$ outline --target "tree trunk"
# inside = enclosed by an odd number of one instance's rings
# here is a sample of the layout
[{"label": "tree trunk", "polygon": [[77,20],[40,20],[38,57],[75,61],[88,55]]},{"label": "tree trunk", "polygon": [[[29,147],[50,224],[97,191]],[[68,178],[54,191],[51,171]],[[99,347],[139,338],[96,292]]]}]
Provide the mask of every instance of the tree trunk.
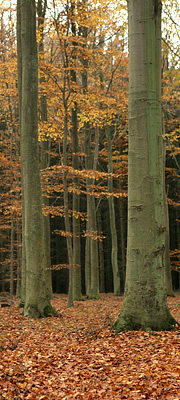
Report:
[{"label": "tree trunk", "polygon": [[122,277],[123,285],[122,289],[124,293],[125,282],[126,270],[126,257],[125,240],[125,230],[124,213],[124,202],[123,198],[120,197],[119,200],[119,208],[120,222],[121,246],[122,267]]},{"label": "tree trunk", "polygon": [[[74,300],[82,300],[81,283],[81,253],[80,230],[80,220],[79,213],[80,209],[79,186],[79,178],[75,175],[73,179],[73,232],[73,296]],[[74,106],[71,111],[72,117],[72,146],[73,150],[72,165],[76,173],[79,169],[79,151],[78,134],[77,111],[77,104],[78,103],[74,102]],[[76,60],[77,56],[76,54],[77,42],[73,41],[72,44],[73,47],[72,58],[71,79],[72,85],[76,85]],[[73,20],[71,25],[72,29],[73,37],[77,36],[76,35],[76,26]],[[74,16],[75,3],[71,1],[71,8],[72,16]]]},{"label": "tree trunk", "polygon": [[[51,298],[53,297],[52,286],[51,267],[50,232],[50,218],[49,214],[45,216],[43,213],[43,229],[45,249],[46,271],[46,278],[47,290],[49,290],[49,297]],[[44,5],[42,4],[43,0],[38,0],[38,5],[37,9],[38,13],[38,19],[39,43],[38,49],[39,55],[39,59],[44,62],[44,21],[46,10],[47,5],[45,0]],[[47,153],[49,149],[49,139],[44,137],[40,144],[41,156],[41,169],[46,169],[49,165],[49,157]],[[45,93],[41,93],[40,98],[40,115],[42,121],[47,121],[47,99]],[[42,196],[42,202],[44,206],[49,206],[49,200],[47,196]],[[40,72],[40,83],[44,83],[45,79],[44,75]]]},{"label": "tree trunk", "polygon": [[[100,293],[104,293],[105,291],[105,285],[104,268],[104,250],[103,241],[99,241],[99,260],[100,266],[99,270],[100,274]],[[101,235],[103,230],[102,227],[101,210],[101,203],[100,201],[97,210],[97,220],[98,234]]]},{"label": "tree trunk", "polygon": [[[87,201],[87,217],[88,219],[86,229],[87,239],[86,248],[86,256],[85,265],[86,273],[85,271],[86,281],[86,294],[89,298],[98,299],[99,297],[99,273],[98,250],[98,242],[93,237],[97,231],[96,214],[95,197],[91,194],[92,190],[91,186],[93,185],[93,180],[89,178],[86,179]],[[85,164],[86,170],[91,169],[92,163],[92,157],[90,151],[90,134],[89,130],[85,129],[84,144],[84,148],[86,156],[85,160]]]},{"label": "tree trunk", "polygon": [[165,237],[163,191],[163,161],[161,104],[161,0],[136,0],[129,0],[128,5],[129,27],[129,143],[128,178],[128,234],[126,279],[124,303],[120,314],[114,326],[116,332],[123,330],[139,329],[166,330],[172,328],[175,322],[168,309],[167,302],[167,295],[165,275]]},{"label": "tree trunk", "polygon": [[[92,192],[91,185],[93,185],[93,180],[89,178],[86,179],[87,203],[87,217],[88,219],[86,227],[86,242],[85,265],[85,276],[86,296],[90,298],[99,299],[99,273],[98,250],[98,245],[97,241],[92,237],[93,233],[97,232],[96,213],[95,200],[91,192]],[[85,166],[86,170],[91,169],[96,169],[97,160],[98,154],[98,132],[96,128],[95,132],[95,141],[94,160],[91,153],[90,142],[91,133],[90,135],[89,123],[85,123],[84,128],[84,142],[85,162]],[[87,95],[88,86],[87,81],[88,57],[84,51],[86,45],[86,41],[83,46],[82,57],[81,61],[83,66],[82,78],[83,94]],[[88,30],[85,25],[82,29],[82,34],[85,41],[87,40]]]},{"label": "tree trunk", "polygon": [[21,268],[22,262],[21,245],[21,236],[19,224],[19,220],[17,218],[17,225],[16,229],[17,233],[17,266],[17,278],[16,293],[16,297],[19,298],[21,297]]},{"label": "tree trunk", "polygon": [[[22,54],[21,33],[21,0],[17,0],[17,49],[18,71],[18,95],[19,117],[19,122],[20,132],[21,130],[21,119],[22,97]],[[24,201],[24,192],[22,187],[22,247],[21,268],[21,278],[20,299],[20,304],[23,305],[25,304],[26,288],[26,263],[25,242],[25,222]],[[21,167],[21,187],[23,184],[23,171]]]},{"label": "tree trunk", "polygon": [[170,296],[174,296],[173,292],[172,283],[171,267],[170,260],[170,255],[169,251],[170,247],[169,238],[169,214],[167,198],[166,192],[165,179],[165,174],[166,154],[166,142],[167,141],[163,140],[163,163],[164,167],[163,180],[163,193],[164,199],[163,197],[164,205],[164,224],[166,229],[165,234],[165,273],[166,279],[167,295]]},{"label": "tree trunk", "polygon": [[112,245],[111,254],[111,260],[113,273],[113,277],[114,295],[117,296],[121,294],[120,280],[120,276],[118,264],[118,249],[117,234],[115,218],[115,209],[114,205],[113,188],[113,176],[112,178],[113,171],[112,150],[112,146],[110,129],[109,125],[105,127],[107,141],[108,157],[108,173],[111,174],[108,179],[108,191],[111,195],[110,194],[108,198],[109,208],[110,225],[111,231],[111,247]]},{"label": "tree trunk", "polygon": [[[63,173],[63,178],[64,198],[64,202],[65,220],[65,224],[66,240],[68,253],[69,269],[69,276],[68,297],[68,301],[67,306],[72,308],[73,304],[73,256],[72,241],[70,231],[71,231],[70,227],[69,214],[68,190],[67,179],[67,173],[66,169],[65,169]],[[68,121],[67,112],[67,104],[64,98],[65,115],[64,120],[64,129],[63,150],[63,164],[66,168],[67,165],[67,119]]]},{"label": "tree trunk", "polygon": [[11,213],[11,244],[10,248],[11,250],[10,254],[11,252],[10,260],[11,258],[10,267],[10,299],[12,303],[13,301],[14,283],[13,269],[14,259],[14,244],[13,240],[14,236],[14,225],[13,206],[12,192],[13,188],[13,174],[12,167],[13,169],[12,162],[13,143],[13,131],[12,129],[10,130],[11,138],[10,159],[10,194],[11,208],[12,206]]},{"label": "tree trunk", "polygon": [[49,299],[49,293],[46,282],[46,265],[44,251],[44,241],[42,215],[42,206],[40,176],[39,167],[38,138],[37,106],[38,92],[38,65],[37,54],[36,31],[36,13],[35,0],[28,0],[25,2],[21,0],[19,4],[18,24],[21,26],[21,39],[18,48],[22,56],[22,78],[20,78],[20,85],[22,81],[22,93],[20,93],[20,109],[21,157],[22,180],[23,204],[23,219],[24,223],[23,236],[23,245],[25,245],[26,261],[26,267],[25,276],[26,280],[25,299],[24,315],[36,318],[42,316],[48,316],[54,312]]},{"label": "tree trunk", "polygon": [[91,274],[91,278],[90,291],[89,298],[94,299],[99,299],[99,272],[98,251],[98,244],[97,240],[93,237],[94,233],[96,234],[97,230],[96,217],[96,212],[95,199],[93,195],[90,195],[90,206],[88,218],[90,223],[89,222],[89,226],[90,232],[89,230],[90,236],[90,250]]}]

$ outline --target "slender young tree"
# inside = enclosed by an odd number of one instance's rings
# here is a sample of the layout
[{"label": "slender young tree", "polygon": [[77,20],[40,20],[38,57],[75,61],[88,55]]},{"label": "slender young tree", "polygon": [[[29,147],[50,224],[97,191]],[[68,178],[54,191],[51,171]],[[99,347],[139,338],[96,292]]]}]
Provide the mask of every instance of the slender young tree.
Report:
[{"label": "slender young tree", "polygon": [[[73,296],[74,300],[82,300],[81,285],[81,254],[80,231],[80,218],[78,214],[80,210],[80,197],[78,193],[79,191],[79,178],[74,175],[73,182],[74,189],[73,194]],[[79,153],[78,132],[77,109],[77,102],[75,101],[71,111],[72,119],[72,130],[71,128],[72,136],[72,148],[73,152],[72,161],[72,165],[75,171],[79,171],[79,158],[78,151]],[[71,81],[72,86],[77,84],[76,69],[76,65],[77,53],[76,55],[77,47],[77,42],[73,41],[72,44],[73,48],[72,50],[71,69],[70,73]],[[71,4],[71,8],[72,18],[71,25],[72,33],[73,37],[76,37],[76,26],[73,20],[74,15],[75,11],[75,5],[74,0]]]},{"label": "slender young tree", "polygon": [[120,274],[118,264],[118,246],[117,233],[116,226],[115,209],[113,193],[113,176],[112,178],[113,170],[112,148],[112,143],[110,126],[108,124],[105,128],[107,141],[108,157],[108,170],[109,174],[111,174],[108,179],[108,190],[111,194],[108,199],[109,207],[110,224],[111,234],[112,247],[111,254],[111,261],[112,263],[113,277],[114,295],[117,296],[121,294]]},{"label": "slender young tree", "polygon": [[[86,232],[87,236],[86,239],[85,262],[85,277],[86,295],[88,298],[99,299],[99,269],[98,246],[98,242],[93,237],[93,232],[97,232],[96,210],[95,199],[92,193],[93,179],[87,176],[86,180],[87,200],[87,221]],[[99,136],[97,126],[95,132],[95,139],[94,154],[92,154],[91,147],[91,131],[89,123],[85,123],[84,128],[84,142],[85,164],[85,170],[97,169],[98,150],[99,144]],[[85,52],[86,48],[86,43],[88,35],[88,30],[85,25],[81,27],[83,40],[84,38],[83,52],[81,60],[83,66],[82,77],[83,94],[87,97],[88,89],[88,76],[87,72],[88,68],[88,59]],[[86,0],[83,4],[86,5]]]},{"label": "slender young tree", "polygon": [[[50,245],[50,215],[43,215],[43,228],[45,244],[46,269],[47,279],[46,278],[47,287],[50,291],[50,297],[52,298],[53,295],[52,290],[51,264]],[[38,13],[38,31],[40,39],[39,40],[39,44],[38,49],[40,62],[44,62],[44,24],[47,5],[47,0],[38,0],[37,15]],[[49,165],[49,157],[48,153],[49,149],[49,138],[45,138],[40,142],[41,158],[41,168],[46,169]],[[40,98],[40,117],[42,122],[47,122],[47,102],[46,93],[41,93]],[[43,196],[42,200],[44,206],[49,206],[49,200],[47,196]],[[40,84],[44,83],[45,79],[42,73],[40,73]]]},{"label": "slender young tree", "polygon": [[148,329],[159,330],[170,329],[174,326],[175,322],[168,309],[165,273],[165,238],[163,192],[163,151],[161,105],[161,0],[156,0],[128,0],[129,37],[129,143],[128,188],[128,234],[126,279],[124,303],[120,314],[114,325],[116,332],[126,329]]},{"label": "slender young tree", "polygon": [[23,299],[25,303],[23,315],[36,318],[54,313],[49,297],[50,290],[48,290],[46,282],[46,276],[45,245],[44,240],[41,189],[39,166],[38,139],[37,102],[38,96],[38,65],[36,35],[36,11],[35,0],[18,0],[17,26],[19,27],[18,32],[18,52],[22,57],[18,57],[19,81],[20,85],[19,90],[20,108],[21,160],[23,204],[23,246],[25,246],[25,260],[26,264],[25,273],[25,293]]}]

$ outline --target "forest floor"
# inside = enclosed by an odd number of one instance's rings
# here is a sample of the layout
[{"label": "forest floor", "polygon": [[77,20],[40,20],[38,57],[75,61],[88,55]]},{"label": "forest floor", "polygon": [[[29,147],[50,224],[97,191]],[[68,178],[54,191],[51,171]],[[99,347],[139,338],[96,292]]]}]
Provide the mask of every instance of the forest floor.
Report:
[{"label": "forest floor", "polygon": [[[142,331],[123,332],[116,336],[111,327],[119,313],[122,305],[123,297],[115,297],[111,294],[101,294],[101,299],[97,301],[91,300],[76,302],[73,308],[67,308],[67,295],[55,294],[52,303],[58,313],[58,316],[35,320],[23,317],[16,301],[12,307],[0,308],[0,399],[16,400],[25,399],[50,400],[81,399],[85,400],[108,399],[162,399],[175,400],[180,399],[180,330],[168,332],[154,332],[150,333]],[[176,293],[175,297],[168,299],[169,308],[173,316],[180,322],[180,293]]]}]

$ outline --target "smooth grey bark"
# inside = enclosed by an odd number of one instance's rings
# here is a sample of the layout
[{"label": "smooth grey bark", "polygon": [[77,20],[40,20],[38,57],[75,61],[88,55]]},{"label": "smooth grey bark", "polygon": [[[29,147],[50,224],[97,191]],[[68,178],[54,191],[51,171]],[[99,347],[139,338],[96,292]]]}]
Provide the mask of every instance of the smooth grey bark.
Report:
[{"label": "smooth grey bark", "polygon": [[[98,243],[94,236],[96,235],[97,229],[96,212],[96,208],[95,199],[92,193],[93,179],[86,177],[87,202],[87,217],[88,219],[86,227],[86,246],[85,269],[86,291],[87,297],[95,299],[99,299],[99,270],[98,247]],[[90,151],[90,134],[89,130],[85,128],[84,133],[84,148],[86,156],[85,161],[85,165],[86,171],[92,168],[92,155]],[[94,154],[96,159],[97,150],[95,148]],[[93,166],[95,170],[95,163],[93,163]]]},{"label": "smooth grey bark", "polygon": [[[21,0],[17,0],[17,51],[18,73],[18,95],[19,117],[19,122],[20,132],[21,130],[21,119],[22,97],[22,55],[21,34]],[[25,240],[25,222],[24,201],[24,193],[22,189],[22,247],[21,268],[21,276],[20,297],[20,304],[23,305],[25,304],[26,286],[26,261]],[[23,178],[23,171],[21,168],[21,184],[22,186]]]},{"label": "smooth grey bark", "polygon": [[38,141],[37,99],[38,101],[38,65],[36,35],[36,13],[35,0],[21,0],[18,4],[17,24],[20,24],[21,36],[20,41],[18,41],[18,52],[20,52],[22,58],[21,69],[22,74],[20,80],[20,86],[19,90],[20,94],[20,140],[21,162],[22,177],[23,213],[22,218],[24,222],[23,236],[23,246],[25,246],[26,262],[25,278],[26,282],[25,287],[25,298],[24,315],[35,318],[52,314],[54,311],[50,303],[49,294],[46,283],[46,269],[42,215],[42,203],[39,164]]},{"label": "smooth grey bark", "polygon": [[14,228],[13,213],[11,213],[11,254],[10,271],[10,299],[12,303],[13,301],[13,297],[14,281],[13,265],[14,259],[14,253],[13,255],[14,251],[13,241],[14,233]]},{"label": "smooth grey bark", "polygon": [[[66,240],[68,253],[69,269],[69,279],[68,294],[68,298],[67,307],[71,307],[74,305],[73,302],[73,251],[72,247],[71,230],[69,216],[69,209],[68,192],[67,175],[67,171],[68,170],[64,169],[63,173],[63,177],[64,199],[64,204],[65,220],[65,224]],[[67,100],[65,97],[65,89],[64,91],[64,105],[65,111],[64,124],[64,128],[63,149],[63,164],[66,168],[67,166],[67,139],[68,129],[67,122],[68,124],[67,107]]]},{"label": "smooth grey bark", "polygon": [[[72,166],[74,169],[75,175],[73,178],[73,296],[74,300],[82,300],[81,283],[81,252],[80,229],[80,219],[79,212],[80,210],[79,179],[76,175],[76,173],[79,169],[79,151],[78,132],[77,109],[77,104],[75,101],[71,111],[72,121],[72,130],[71,128],[72,136],[72,147],[73,153],[72,162]],[[72,85],[76,85],[76,73],[77,45],[78,47],[77,41],[73,41],[72,44],[73,47],[71,65],[71,70],[70,72]],[[72,19],[71,25],[73,37],[76,37],[76,26],[74,21]],[[72,18],[74,17],[75,3],[71,1],[71,8]]]},{"label": "smooth grey bark", "polygon": [[113,279],[114,295],[117,296],[121,294],[120,274],[119,270],[118,261],[118,245],[117,236],[116,223],[115,210],[113,192],[113,176],[112,178],[113,170],[112,149],[111,133],[110,128],[109,126],[106,126],[105,129],[107,141],[108,157],[108,173],[110,174],[108,178],[108,189],[109,195],[108,199],[109,209],[110,224],[111,234],[111,247],[112,245],[111,254],[111,259],[113,274]]},{"label": "smooth grey bark", "polygon": [[162,136],[161,98],[161,0],[136,0],[128,0],[129,39],[129,108],[128,112],[129,126],[128,190],[128,229],[127,260],[125,294],[122,310],[114,325],[115,331],[138,329],[163,330],[174,328],[175,322],[168,309],[165,270],[165,237],[163,191],[163,159]]},{"label": "smooth grey bark", "polygon": [[[81,254],[80,231],[80,218],[79,213],[80,209],[79,186],[79,178],[74,176],[73,181],[73,188],[74,186],[73,195],[73,296],[74,300],[82,300],[81,283]],[[74,126],[75,120],[74,119],[73,129],[77,133],[73,132],[73,160],[72,165],[75,171],[79,169],[79,165],[78,146],[77,127]],[[72,115],[73,119],[77,118],[77,115]],[[74,114],[74,111],[71,112]]]},{"label": "smooth grey bark", "polygon": [[[95,200],[92,194],[92,186],[94,182],[91,178],[87,177],[86,180],[87,202],[87,216],[88,220],[86,226],[86,239],[85,262],[85,276],[86,296],[90,298],[99,299],[99,270],[98,247],[98,242],[93,238],[93,234],[97,232],[96,209]],[[98,130],[96,126],[95,133],[95,143],[94,154],[92,155],[90,142],[91,136],[90,128],[88,123],[85,123],[84,128],[84,141],[85,163],[85,168],[87,171],[91,169],[96,169],[97,165],[98,153],[99,140],[98,136]],[[88,30],[86,26],[81,27],[83,37],[85,42],[82,48],[82,54],[81,61],[83,66],[82,79],[83,92],[86,97],[88,90],[88,81],[87,77],[88,63],[88,59],[85,51],[86,49],[86,42],[88,34]]]},{"label": "smooth grey bark", "polygon": [[[87,271],[89,280],[88,285],[89,285],[88,290],[88,297],[92,299],[99,299],[99,267],[98,246],[98,242],[96,238],[97,229],[96,212],[96,205],[94,196],[92,192],[93,190],[92,188],[94,184],[94,179],[88,178],[86,179],[87,201],[87,214],[88,222],[86,231],[89,241],[87,245],[88,252],[86,256],[90,256],[87,265],[89,267],[89,271]],[[98,153],[99,141],[99,133],[98,129],[95,129],[95,141],[94,154],[91,154],[90,145],[90,130],[85,130],[86,137],[84,139],[84,147],[86,156],[85,160],[85,164],[86,170],[91,169],[96,170],[97,166]]]},{"label": "smooth grey bark", "polygon": [[[104,293],[105,291],[105,280],[104,271],[105,273],[104,266],[104,251],[103,240],[100,240],[99,243],[99,266],[100,284],[100,289],[99,287],[100,293]],[[96,214],[97,218],[97,222],[98,232],[99,235],[102,235],[103,230],[102,225],[101,206],[101,200],[98,205]]]},{"label": "smooth grey bark", "polygon": [[[121,248],[122,270],[122,277],[123,285],[122,290],[124,291],[125,282],[126,270],[126,257],[125,240],[125,233],[124,208],[124,202],[123,198],[120,197],[119,200],[119,206],[120,224],[120,230],[121,244]],[[120,189],[120,184],[119,187]]]},{"label": "smooth grey bark", "polygon": [[[49,297],[52,298],[53,296],[52,286],[51,267],[50,232],[50,215],[43,215],[43,231],[45,248],[46,272],[47,277],[46,278],[47,290],[49,290]],[[41,61],[44,61],[44,22],[46,11],[47,5],[47,1],[45,0],[43,5],[43,0],[38,0],[38,8],[37,6],[38,18],[39,43],[38,47],[39,57]],[[49,148],[49,140],[50,139],[46,138],[41,141],[40,145],[41,155],[41,169],[46,169],[49,165],[49,158],[48,154]],[[47,121],[47,99],[45,93],[41,93],[40,98],[40,115],[42,121]],[[48,197],[44,195],[42,198],[42,204],[49,207],[49,201]],[[40,71],[40,83],[46,82],[44,76]]]},{"label": "smooth grey bark", "polygon": [[[89,220],[87,217],[86,228],[87,237],[86,235],[85,255],[85,287],[86,295],[89,299],[90,294],[91,276],[91,255],[90,238],[88,234],[89,230],[90,230],[89,225]],[[88,59],[85,52],[86,50],[86,43],[88,34],[88,30],[86,25],[81,27],[82,34],[83,40],[84,38],[84,44],[82,45],[81,52],[82,50],[81,62],[83,66],[83,69],[81,74],[82,78],[82,82],[83,92],[85,96],[87,95],[88,85],[87,75],[88,65]],[[85,162],[85,166],[86,170],[91,168],[91,163],[90,140],[90,135],[89,124],[86,122],[84,125],[84,142]],[[88,218],[90,207],[90,196],[87,190],[87,216]],[[87,188],[90,184],[90,179],[86,177],[86,190],[88,189]],[[84,5],[87,1],[85,0]]]},{"label": "smooth grey bark", "polygon": [[13,241],[14,235],[14,224],[13,207],[12,190],[13,180],[12,161],[13,143],[13,131],[11,128],[10,133],[11,137],[10,156],[10,199],[12,208],[11,213],[11,241],[10,250],[11,248],[10,255],[11,253],[10,260],[10,298],[11,302],[13,302],[14,276],[13,272],[14,254],[14,245]]},{"label": "smooth grey bark", "polygon": [[[72,237],[70,220],[69,215],[69,209],[68,186],[68,177],[67,168],[68,164],[67,155],[68,126],[68,100],[71,93],[69,69],[70,69],[69,63],[69,59],[67,53],[67,42],[65,38],[62,45],[61,35],[59,31],[59,26],[57,20],[55,20],[55,25],[60,44],[62,51],[62,55],[61,53],[62,58],[64,71],[63,80],[63,95],[64,115],[63,150],[63,154],[62,165],[65,167],[63,173],[64,202],[65,224],[66,240],[68,256],[69,268],[68,294],[67,307],[73,307],[73,252]],[[69,32],[69,27],[70,25],[68,20],[66,35],[68,36]],[[67,2],[67,11],[69,6]]]},{"label": "smooth grey bark", "polygon": [[89,217],[89,226],[90,232],[89,230],[90,236],[90,264],[91,278],[90,291],[89,298],[94,299],[99,299],[99,270],[98,249],[98,244],[97,240],[93,237],[94,233],[96,234],[97,230],[96,216],[96,212],[95,199],[93,195],[90,195],[90,205],[88,219]]},{"label": "smooth grey bark", "polygon": [[[164,210],[164,224],[166,229],[165,232],[165,271],[166,281],[167,295],[170,296],[174,296],[173,292],[172,283],[171,267],[170,260],[170,250],[169,231],[169,214],[167,197],[166,193],[165,180],[165,174],[166,154],[166,142],[167,141],[163,140],[163,163],[164,167],[163,182]],[[164,125],[163,128],[164,130]]]},{"label": "smooth grey bark", "polygon": [[19,298],[21,297],[21,271],[22,259],[21,244],[21,236],[19,224],[19,222],[17,219],[16,233],[17,231],[17,240],[18,244],[17,253],[17,278],[16,293],[16,297]]}]

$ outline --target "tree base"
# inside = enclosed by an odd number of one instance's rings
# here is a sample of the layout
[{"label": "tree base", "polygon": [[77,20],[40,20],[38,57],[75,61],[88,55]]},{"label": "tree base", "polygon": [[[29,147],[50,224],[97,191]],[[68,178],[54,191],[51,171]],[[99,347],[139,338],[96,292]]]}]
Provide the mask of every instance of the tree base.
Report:
[{"label": "tree base", "polygon": [[25,306],[25,308],[23,314],[26,317],[33,318],[35,319],[43,317],[44,318],[52,316],[56,316],[58,315],[55,309],[51,305],[46,305],[44,308],[40,309],[34,306],[35,305],[31,305]]},{"label": "tree base", "polygon": [[87,296],[87,299],[90,300],[100,300],[100,295],[91,295]]},{"label": "tree base", "polygon": [[172,292],[168,292],[167,295],[169,297],[175,297],[175,296],[173,292],[172,290]]},{"label": "tree base", "polygon": [[120,297],[124,295],[124,293],[123,292],[117,293],[114,292],[113,295],[117,297]]},{"label": "tree base", "polygon": [[84,301],[84,298],[81,296],[83,295],[79,296],[74,296],[73,299],[75,301]]},{"label": "tree base", "polygon": [[127,314],[123,314],[122,316],[121,312],[118,318],[114,324],[112,328],[114,329],[116,334],[117,334],[122,331],[131,331],[144,330],[149,332],[156,331],[168,331],[176,329],[176,325],[180,326],[180,324],[174,319],[170,313],[168,313],[169,315],[164,320],[155,322],[155,321],[144,323],[146,322],[138,322],[136,318],[132,316]]},{"label": "tree base", "polygon": [[24,308],[24,302],[20,301],[18,305],[18,308]]}]

